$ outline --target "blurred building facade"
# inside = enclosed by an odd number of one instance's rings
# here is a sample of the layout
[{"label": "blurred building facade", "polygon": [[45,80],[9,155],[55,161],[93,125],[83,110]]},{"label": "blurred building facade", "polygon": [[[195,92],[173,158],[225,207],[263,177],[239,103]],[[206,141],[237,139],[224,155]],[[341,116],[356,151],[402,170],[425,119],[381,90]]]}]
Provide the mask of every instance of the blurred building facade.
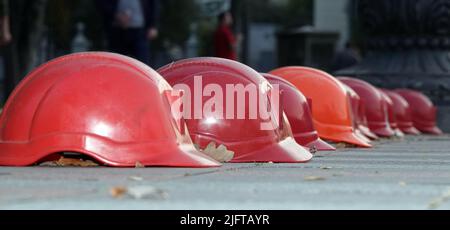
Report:
[{"label": "blurred building facade", "polygon": [[350,22],[351,8],[351,0],[314,0],[314,27],[319,30],[324,31],[335,32],[339,34],[338,44],[336,48],[341,49],[345,47],[345,43],[350,40],[351,34],[351,26]]},{"label": "blurred building facade", "polygon": [[355,21],[354,32],[358,33],[360,42],[366,53],[365,57],[360,64],[336,72],[337,75],[352,76],[368,81],[379,87],[388,88],[409,88],[418,90],[427,94],[439,108],[440,114],[440,125],[446,132],[450,131],[450,122],[447,117],[450,113],[450,61],[449,57],[450,51],[450,1],[446,0],[355,0]]}]

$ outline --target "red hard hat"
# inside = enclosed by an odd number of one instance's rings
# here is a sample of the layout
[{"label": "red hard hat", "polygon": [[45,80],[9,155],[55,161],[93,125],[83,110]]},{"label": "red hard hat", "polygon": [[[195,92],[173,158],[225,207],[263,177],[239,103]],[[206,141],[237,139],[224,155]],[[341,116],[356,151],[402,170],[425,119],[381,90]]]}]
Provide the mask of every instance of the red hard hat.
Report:
[{"label": "red hard hat", "polygon": [[125,167],[134,167],[137,163],[147,166],[201,167],[214,167],[220,164],[197,151],[191,141],[177,126],[177,122],[171,118],[170,108],[166,94],[171,92],[172,88],[158,73],[136,60],[119,55],[107,53],[80,53],[59,58],[39,67],[20,83],[7,102],[0,119],[0,166],[26,166],[36,164],[61,152],[76,152],[93,158],[100,162],[110,166]]},{"label": "red hard hat", "polygon": [[314,123],[320,137],[327,140],[347,143],[363,147],[372,147],[369,143],[364,140],[355,132],[349,97],[348,93],[343,84],[331,75],[319,70],[311,68],[296,66],[291,67],[285,67],[273,70],[270,74],[280,77],[290,82],[308,98],[312,100],[312,111]]},{"label": "red hard hat", "polygon": [[394,131],[397,137],[404,137],[405,135],[399,128],[395,110],[396,110],[395,105],[393,101],[389,95],[387,91],[381,89],[380,88],[381,92],[385,98],[386,102],[388,106],[388,110],[389,120],[391,127]]},{"label": "red hard hat", "polygon": [[383,137],[391,137],[395,135],[395,131],[391,128],[389,120],[389,112],[388,103],[385,97],[380,90],[368,83],[364,81],[357,79],[345,77],[341,77],[338,79],[350,87],[358,94],[365,105],[365,112],[370,130],[377,135]]},{"label": "red hard hat", "polygon": [[[220,111],[220,114],[201,114],[202,108],[195,108],[195,105],[191,106],[191,113],[200,113],[198,117],[185,118],[194,143],[204,148],[212,142],[222,144],[235,153],[233,163],[260,162],[293,163],[310,161],[313,156],[307,149],[296,143],[292,135],[290,127],[281,114],[277,119],[281,120],[280,125],[276,125],[273,119],[262,119],[259,115],[254,119],[250,119],[250,107],[252,99],[258,99],[257,95],[246,94],[236,99],[233,90],[233,98],[229,99],[223,95],[223,105],[227,105],[227,115],[220,117],[226,111]],[[264,98],[272,92],[270,83],[253,69],[234,61],[217,58],[194,58],[173,63],[160,69],[159,73],[176,89],[180,87],[190,91],[192,95],[201,94],[199,92],[209,86],[216,86],[224,92],[228,91],[228,86],[235,86],[239,85],[246,88],[262,89],[266,91]],[[207,104],[212,95],[208,97],[197,98],[189,97],[193,104],[198,100],[203,104]],[[269,122],[273,128],[266,130],[261,128],[261,123]],[[237,111],[245,111],[245,116],[238,117]],[[201,77],[201,83],[196,82],[196,77]],[[272,118],[277,116],[270,112]]]},{"label": "red hard hat", "polygon": [[406,134],[415,135],[421,135],[420,131],[415,128],[413,122],[411,109],[409,104],[404,98],[394,91],[383,89],[383,93],[384,92],[389,96],[393,103],[393,107],[395,116],[396,117],[397,125],[400,130]]},{"label": "red hard hat", "polygon": [[437,126],[437,107],[435,107],[430,99],[426,96],[420,92],[412,90],[404,89],[394,90],[399,94],[409,103],[411,107],[414,126],[420,131],[424,133],[438,135],[442,135],[443,133]]},{"label": "red hard hat", "polygon": [[356,130],[356,135],[360,136],[362,139],[369,143],[372,141],[370,140],[376,140],[380,138],[377,135],[370,131],[368,127],[367,120],[364,109],[365,109],[361,99],[357,93],[351,88],[343,83],[347,90],[349,94],[351,105],[353,117],[355,132]]},{"label": "red hard hat", "polygon": [[295,138],[298,143],[309,148],[315,148],[320,151],[332,151],[336,150],[334,147],[322,140],[320,138],[314,126],[311,111],[306,98],[296,87],[284,79],[268,74],[262,74],[272,85],[278,85],[283,94],[281,104],[291,126]]}]

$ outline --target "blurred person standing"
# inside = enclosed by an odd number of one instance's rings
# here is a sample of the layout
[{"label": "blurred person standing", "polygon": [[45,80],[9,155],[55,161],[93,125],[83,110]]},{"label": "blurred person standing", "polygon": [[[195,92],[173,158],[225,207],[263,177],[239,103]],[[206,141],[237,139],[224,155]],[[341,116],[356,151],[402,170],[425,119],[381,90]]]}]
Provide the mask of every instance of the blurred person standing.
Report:
[{"label": "blurred person standing", "polygon": [[109,45],[109,49],[114,52],[129,56],[137,59],[147,64],[150,64],[150,41],[156,39],[158,35],[157,23],[159,7],[158,0],[97,0],[97,4],[101,10],[104,16],[105,24]]},{"label": "blurred person standing", "polygon": [[3,46],[8,44],[12,41],[12,37],[10,29],[9,7],[9,1],[7,0],[0,0],[0,46]]},{"label": "blurred person standing", "polygon": [[35,0],[31,1],[27,0],[0,0],[0,46],[3,46],[4,65],[5,73],[3,93],[6,99],[18,83],[31,71],[40,64],[42,53],[41,45],[46,33],[45,18],[49,0]]},{"label": "blurred person standing", "polygon": [[[8,0],[0,0],[0,46],[1,50],[0,57],[0,71],[2,71],[0,74],[0,78],[2,86],[1,90],[3,91],[1,96],[0,94],[0,103],[3,103],[4,99],[8,96],[9,93],[7,87],[3,86],[7,83],[5,80],[6,71],[5,68],[4,53],[3,47],[6,46],[11,43],[12,39],[10,28],[9,5],[9,4]],[[0,112],[1,114],[1,110],[0,108]]]},{"label": "blurred person standing", "polygon": [[233,20],[233,15],[229,12],[225,12],[220,14],[218,18],[218,23],[219,23],[214,35],[214,56],[227,59],[233,60],[237,60],[237,40],[235,35],[232,30]]}]

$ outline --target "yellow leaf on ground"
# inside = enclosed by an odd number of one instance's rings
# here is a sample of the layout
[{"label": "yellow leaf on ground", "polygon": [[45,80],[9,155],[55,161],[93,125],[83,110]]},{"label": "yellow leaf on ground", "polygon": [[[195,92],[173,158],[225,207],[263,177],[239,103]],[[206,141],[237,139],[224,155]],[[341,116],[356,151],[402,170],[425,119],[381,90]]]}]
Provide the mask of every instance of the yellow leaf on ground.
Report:
[{"label": "yellow leaf on ground", "polygon": [[306,181],[323,181],[327,179],[323,177],[313,176],[308,176],[303,179]]},{"label": "yellow leaf on ground", "polygon": [[140,162],[136,162],[135,164],[135,168],[145,168],[145,166]]},{"label": "yellow leaf on ground", "polygon": [[337,143],[335,147],[337,148],[335,149],[339,149],[354,148],[359,148],[355,145],[354,145],[346,143],[340,142],[342,143]]},{"label": "yellow leaf on ground", "polygon": [[110,190],[110,193],[113,198],[120,198],[124,196],[127,192],[127,188],[119,186],[120,187],[115,187]]},{"label": "yellow leaf on ground", "polygon": [[112,197],[117,199],[122,198],[134,199],[139,200],[143,199],[160,200],[164,200],[168,198],[169,194],[165,191],[151,186],[129,187],[129,188],[121,186],[117,186],[119,187],[115,187],[110,190],[110,194]]}]

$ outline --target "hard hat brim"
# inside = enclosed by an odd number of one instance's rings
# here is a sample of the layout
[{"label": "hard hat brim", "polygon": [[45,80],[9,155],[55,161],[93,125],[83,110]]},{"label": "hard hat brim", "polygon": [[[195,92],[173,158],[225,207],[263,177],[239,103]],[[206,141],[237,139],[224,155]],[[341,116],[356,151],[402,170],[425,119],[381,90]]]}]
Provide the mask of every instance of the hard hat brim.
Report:
[{"label": "hard hat brim", "polygon": [[395,136],[395,131],[390,128],[377,128],[379,129],[370,130],[378,136],[381,137],[386,137],[384,138],[391,137]]},{"label": "hard hat brim", "polygon": [[405,134],[410,135],[419,135],[422,133],[419,130],[414,127],[409,127],[405,128],[400,128]]},{"label": "hard hat brim", "polygon": [[362,133],[363,134],[367,137],[372,140],[377,140],[380,138],[377,135],[370,131],[370,129],[364,126],[359,126],[358,128]]},{"label": "hard hat brim", "polygon": [[30,166],[38,164],[42,160],[52,155],[64,152],[72,152],[82,154],[92,158],[103,165],[117,167],[136,167],[137,164],[148,167],[173,167],[200,168],[219,167],[221,164],[196,150],[192,145],[177,145],[173,143],[160,143],[157,156],[154,154],[155,150],[155,143],[129,144],[122,144],[114,143],[104,138],[83,134],[74,134],[72,135],[50,135],[39,139],[24,143],[8,143],[0,142],[0,148],[2,151],[0,154],[0,165],[5,166]]},{"label": "hard hat brim", "polygon": [[292,137],[288,137],[282,141],[278,142],[260,150],[252,152],[247,154],[243,154],[233,159],[231,162],[234,163],[264,162],[283,163],[305,163],[311,161],[313,157],[309,150],[303,147],[296,142]]},{"label": "hard hat brim", "polygon": [[359,137],[358,138],[362,140],[367,143],[371,144],[372,142],[372,140],[370,139],[362,133],[362,131],[358,129],[355,129],[355,135]]},{"label": "hard hat brim", "polygon": [[337,134],[335,136],[325,137],[321,137],[323,138],[332,141],[337,142],[341,142],[351,144],[359,147],[366,148],[370,148],[374,147],[370,144],[366,142],[359,137],[353,132],[344,132]]},{"label": "hard hat brim", "polygon": [[394,130],[396,138],[397,137],[402,137],[400,138],[405,137],[405,133],[398,128]]},{"label": "hard hat brim", "polygon": [[435,126],[433,127],[425,127],[420,129],[421,132],[426,134],[437,135],[443,135],[443,131],[439,128]]},{"label": "hard hat brim", "polygon": [[336,151],[336,148],[334,147],[330,144],[326,142],[319,138],[317,140],[310,143],[305,146],[311,149],[314,148],[315,148],[319,151]]}]

